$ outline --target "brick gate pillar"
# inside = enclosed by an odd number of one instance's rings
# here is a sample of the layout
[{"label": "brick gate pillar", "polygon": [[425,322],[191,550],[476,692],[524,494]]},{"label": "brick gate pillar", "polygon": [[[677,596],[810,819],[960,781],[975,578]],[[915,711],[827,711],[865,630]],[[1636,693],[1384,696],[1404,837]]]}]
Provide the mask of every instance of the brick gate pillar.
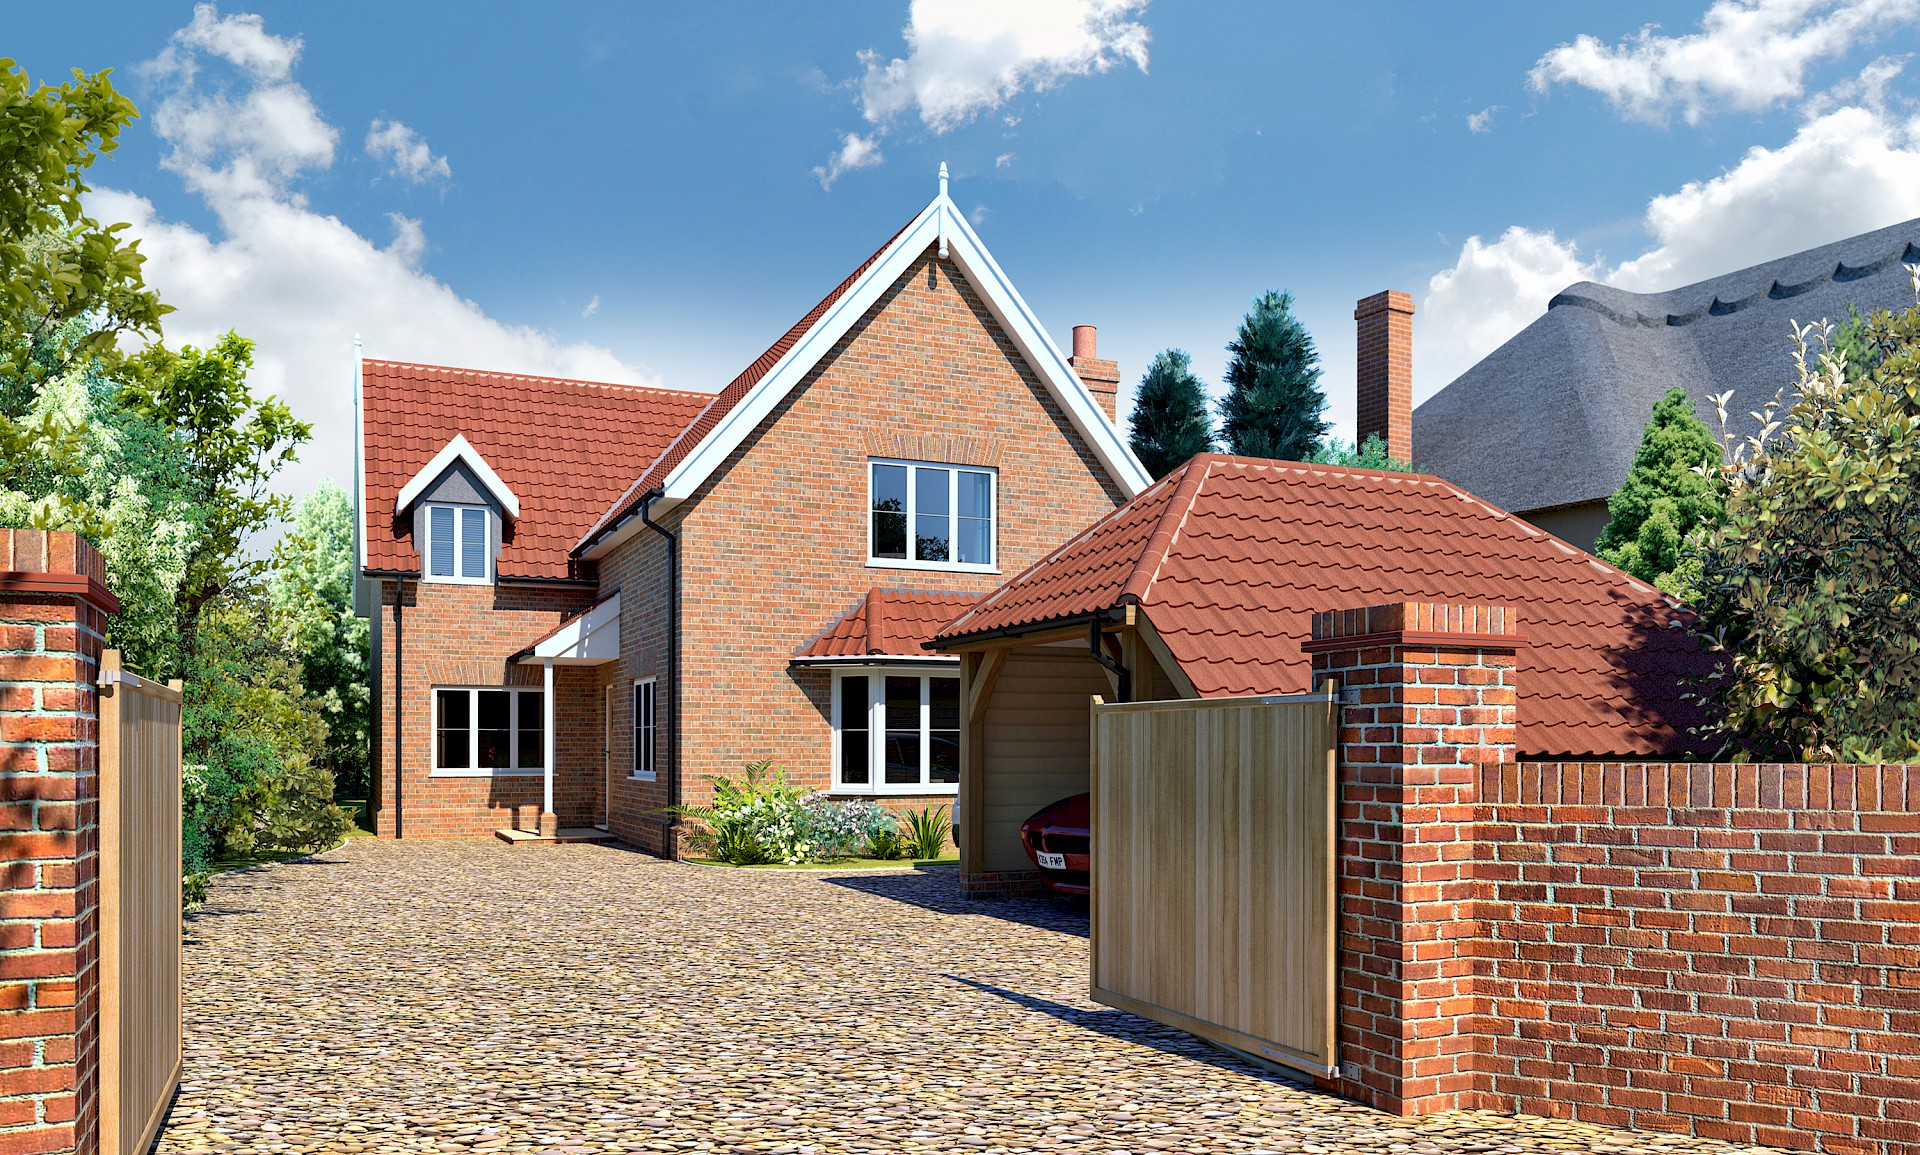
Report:
[{"label": "brick gate pillar", "polygon": [[72,1152],[91,1155],[97,1150],[98,1028],[97,955],[97,676],[107,617],[119,603],[106,589],[101,556],[74,534],[0,529],[0,1150],[12,1155]]},{"label": "brick gate pillar", "polygon": [[1477,849],[1474,809],[1480,764],[1512,761],[1516,718],[1515,659],[1521,645],[1512,611],[1499,606],[1401,603],[1314,615],[1310,643],[1316,683],[1332,677],[1353,694],[1342,710],[1339,744],[1338,860],[1340,1093],[1403,1116],[1474,1107],[1492,1080],[1478,1073],[1476,1017],[1490,1012],[1475,993],[1474,861]]}]

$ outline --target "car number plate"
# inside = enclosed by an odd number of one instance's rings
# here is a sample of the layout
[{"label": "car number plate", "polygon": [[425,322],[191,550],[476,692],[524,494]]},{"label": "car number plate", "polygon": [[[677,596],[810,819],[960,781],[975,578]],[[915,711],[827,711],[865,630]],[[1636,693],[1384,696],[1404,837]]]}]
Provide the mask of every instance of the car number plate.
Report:
[{"label": "car number plate", "polygon": [[1066,857],[1064,853],[1035,852],[1038,865],[1043,868],[1062,870],[1066,869]]}]

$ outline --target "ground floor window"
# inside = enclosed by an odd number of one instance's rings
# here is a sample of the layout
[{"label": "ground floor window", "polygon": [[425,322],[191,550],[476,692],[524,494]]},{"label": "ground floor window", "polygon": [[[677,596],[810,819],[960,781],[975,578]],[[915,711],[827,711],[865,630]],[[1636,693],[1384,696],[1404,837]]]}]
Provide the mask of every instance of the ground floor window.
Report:
[{"label": "ground floor window", "polygon": [[953,675],[867,669],[836,673],[834,688],[835,790],[874,793],[945,793],[957,791],[960,762],[960,679]]},{"label": "ground floor window", "polygon": [[538,689],[435,687],[433,691],[433,774],[451,776],[543,771],[544,767],[544,693]]},{"label": "ground floor window", "polygon": [[655,762],[657,747],[656,679],[646,678],[635,682],[633,686],[633,712],[634,752],[632,776],[652,781],[656,776]]}]

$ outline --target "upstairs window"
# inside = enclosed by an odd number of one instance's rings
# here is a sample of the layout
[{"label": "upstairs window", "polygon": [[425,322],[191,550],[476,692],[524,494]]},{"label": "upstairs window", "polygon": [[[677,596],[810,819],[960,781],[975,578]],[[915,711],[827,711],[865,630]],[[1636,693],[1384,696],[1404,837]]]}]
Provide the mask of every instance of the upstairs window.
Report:
[{"label": "upstairs window", "polygon": [[875,460],[870,462],[870,565],[898,568],[928,568],[989,571],[996,565],[995,517],[996,475],[992,470],[910,462]]},{"label": "upstairs window", "polygon": [[489,580],[488,511],[475,506],[428,505],[426,509],[427,534],[426,575],[435,580],[485,582]]}]

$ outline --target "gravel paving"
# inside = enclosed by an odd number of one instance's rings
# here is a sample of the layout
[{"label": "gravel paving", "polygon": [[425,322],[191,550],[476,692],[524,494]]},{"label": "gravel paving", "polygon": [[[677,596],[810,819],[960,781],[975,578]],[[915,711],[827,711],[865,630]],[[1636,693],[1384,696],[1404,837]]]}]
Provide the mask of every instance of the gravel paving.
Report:
[{"label": "gravel paving", "polygon": [[222,877],[188,927],[187,1070],[158,1152],[396,1152],[1065,1153],[1458,1152],[1721,1152],[1765,1150],[1477,1111],[1400,1120],[1257,1069],[1192,1038],[1086,1000],[1085,911],[1043,900],[966,903],[949,872],[770,873],[669,863],[607,845],[514,848],[489,840],[393,843],[364,840],[315,858]]}]

